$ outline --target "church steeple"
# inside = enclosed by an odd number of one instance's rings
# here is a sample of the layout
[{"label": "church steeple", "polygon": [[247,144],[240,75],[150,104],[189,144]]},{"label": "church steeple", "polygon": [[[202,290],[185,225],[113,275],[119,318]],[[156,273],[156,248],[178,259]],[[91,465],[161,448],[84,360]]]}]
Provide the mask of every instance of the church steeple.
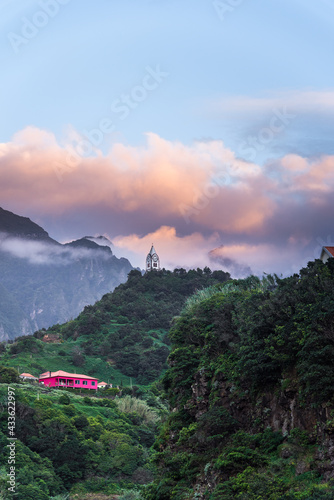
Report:
[{"label": "church steeple", "polygon": [[152,242],[152,246],[150,251],[147,256],[146,261],[146,272],[151,271],[152,269],[156,270],[160,270],[160,261],[159,257],[156,252],[154,246]]}]

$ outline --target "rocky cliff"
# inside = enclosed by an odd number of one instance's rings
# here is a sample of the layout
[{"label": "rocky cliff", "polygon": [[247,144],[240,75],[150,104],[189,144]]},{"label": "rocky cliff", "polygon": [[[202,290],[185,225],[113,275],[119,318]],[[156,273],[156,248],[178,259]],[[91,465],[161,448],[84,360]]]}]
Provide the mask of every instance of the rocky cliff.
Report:
[{"label": "rocky cliff", "polygon": [[334,258],[325,265],[316,260],[290,278],[267,277],[261,280],[255,277],[233,281],[201,291],[189,299],[180,317],[176,318],[170,336],[173,346],[163,384],[172,412],[155,444],[159,480],[147,489],[145,499],[195,499],[220,500],[237,498],[250,500],[303,499],[334,499],[334,295]]},{"label": "rocky cliff", "polygon": [[[280,445],[277,450],[277,456],[281,458],[283,465],[288,466],[293,465],[293,472],[296,478],[306,473],[316,474],[324,484],[334,480],[334,402],[331,401],[315,406],[311,399],[307,401],[300,396],[296,381],[291,384],[291,379],[282,380],[282,384],[274,389],[265,391],[252,396],[243,392],[236,391],[232,383],[219,376],[216,384],[220,404],[237,424],[237,428],[250,435],[262,434],[266,428],[276,432],[282,437]],[[203,417],[210,412],[211,380],[203,370],[195,375],[195,381],[191,388],[193,395],[185,406],[196,422],[200,422]],[[197,489],[198,498],[207,498],[204,492],[213,490],[224,478],[215,468],[207,468],[205,474],[199,478]],[[177,439],[175,434],[174,439],[176,448]],[[298,439],[298,433],[303,439]],[[290,438],[297,435],[297,439]]]}]

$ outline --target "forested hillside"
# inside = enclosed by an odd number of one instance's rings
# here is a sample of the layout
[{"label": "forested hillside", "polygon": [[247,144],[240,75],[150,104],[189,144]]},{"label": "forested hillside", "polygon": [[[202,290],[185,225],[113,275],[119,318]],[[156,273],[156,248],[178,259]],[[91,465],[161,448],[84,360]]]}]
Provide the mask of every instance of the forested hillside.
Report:
[{"label": "forested hillside", "polygon": [[[71,499],[82,500],[87,495],[99,492],[103,499],[116,497],[110,495],[137,488],[153,480],[154,468],[150,461],[150,448],[154,441],[157,426],[167,412],[162,402],[151,392],[141,392],[141,399],[124,394],[116,399],[110,399],[112,391],[103,391],[99,398],[85,396],[81,397],[70,392],[33,386],[26,384],[10,383],[11,391],[16,400],[15,437],[15,472],[16,492],[14,496],[8,489],[8,460],[10,452],[8,446],[7,384],[0,384],[0,442],[1,449],[0,460],[0,498],[22,500],[48,500],[56,496],[58,500],[66,500],[71,489]],[[0,375],[9,377],[9,373],[2,372]]]},{"label": "forested hillside", "polygon": [[146,490],[145,500],[194,499],[223,500],[232,499],[258,500],[295,499],[334,499],[333,444],[334,412],[334,258],[325,265],[320,261],[311,262],[297,274],[285,279],[269,276],[262,279],[251,277],[214,286],[199,292],[189,299],[180,317],[176,319],[170,333],[172,352],[169,358],[169,367],[163,379],[163,385],[172,411],[155,445],[156,454],[155,459],[158,469],[156,482]]},{"label": "forested hillside", "polygon": [[179,313],[187,297],[197,289],[201,289],[211,283],[225,282],[230,275],[221,271],[212,272],[207,268],[203,270],[187,271],[178,268],[173,272],[164,270],[156,272],[147,273],[143,276],[136,270],[131,271],[127,282],[119,286],[114,293],[105,295],[101,300],[93,306],[86,307],[76,320],[61,327],[61,334],[64,339],[75,339],[81,337],[83,353],[110,359],[112,364],[129,377],[133,377],[142,385],[153,381],[159,377],[164,366],[169,350],[168,330],[170,326],[172,318]]},{"label": "forested hillside", "polygon": [[[331,500],[334,496],[334,444],[334,258],[325,265],[320,261],[311,262],[297,274],[285,279],[269,276],[260,279],[254,276],[241,280],[228,280],[228,274],[207,269],[187,272],[183,270],[152,272],[143,276],[137,271],[131,271],[127,282],[92,306],[88,307],[73,321],[38,332],[1,348],[0,365],[21,366],[26,371],[80,368],[80,372],[124,383],[122,397],[112,401],[92,400],[74,395],[68,400],[57,400],[60,392],[50,391],[41,396],[18,389],[18,431],[21,466],[29,462],[32,475],[22,490],[36,500],[36,487],[48,495],[71,490],[71,498],[85,498],[86,493],[98,491],[107,495],[131,488],[142,488],[141,497],[146,500],[279,500]],[[139,384],[151,384],[165,370],[165,359],[171,347],[168,366],[161,383],[145,388]],[[48,345],[41,341],[45,333],[57,335],[61,343]],[[4,435],[6,423],[3,418],[2,429]],[[67,453],[69,442],[73,452]],[[6,371],[0,374],[3,383]],[[73,466],[77,459],[80,467]]]},{"label": "forested hillside", "polygon": [[[114,292],[104,295],[102,299],[92,306],[87,306],[77,318],[62,325],[55,325],[47,330],[37,331],[34,335],[17,339],[14,343],[0,346],[0,364],[7,366],[14,366],[24,371],[37,375],[47,370],[55,371],[61,369],[71,372],[79,371],[114,384],[131,384],[145,384],[150,383],[158,378],[166,367],[166,360],[169,353],[168,331],[173,317],[181,311],[187,297],[196,290],[226,281],[230,275],[221,271],[212,272],[207,268],[188,271],[179,268],[173,272],[163,270],[142,275],[139,271],[134,270],[130,272],[127,282],[117,287]],[[58,336],[60,343],[48,344],[41,341],[47,333]]]},{"label": "forested hillside", "polygon": [[[168,329],[174,316],[179,314],[188,296],[195,291],[211,285],[221,285],[230,275],[221,271],[212,272],[207,269],[187,272],[183,270],[152,272],[142,276],[139,271],[131,271],[127,282],[105,296],[93,306],[89,306],[73,321],[44,330],[37,331],[34,336],[26,336],[8,344],[0,343],[0,404],[3,411],[0,415],[0,442],[4,447],[7,437],[7,381],[19,382],[18,373],[13,367],[36,375],[47,370],[63,370],[88,374],[120,386],[121,392],[116,388],[99,391],[100,399],[94,399],[91,390],[80,396],[70,389],[65,393],[59,390],[14,384],[16,395],[16,421],[18,484],[18,500],[45,500],[55,495],[71,491],[71,498],[81,500],[88,494],[98,492],[106,496],[149,483],[154,477],[155,467],[151,460],[151,450],[161,418],[165,418],[168,413],[166,404],[159,396],[159,388],[153,383],[163,372],[169,351]],[[0,491],[5,491],[7,452],[2,455],[0,466]],[[60,343],[46,343],[40,340],[51,333]],[[149,388],[136,385],[151,383]]]}]

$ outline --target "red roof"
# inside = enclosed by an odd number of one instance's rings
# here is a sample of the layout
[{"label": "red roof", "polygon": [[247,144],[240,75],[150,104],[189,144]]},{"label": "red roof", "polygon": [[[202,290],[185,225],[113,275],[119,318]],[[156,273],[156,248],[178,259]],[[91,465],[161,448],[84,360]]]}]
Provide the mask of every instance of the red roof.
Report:
[{"label": "red roof", "polygon": [[37,378],[32,375],[28,373],[22,373],[21,372],[20,377],[32,378],[36,379],[34,378]]},{"label": "red roof", "polygon": [[334,258],[334,246],[327,246],[325,247],[324,247]]},{"label": "red roof", "polygon": [[77,378],[81,378],[93,380],[97,380],[97,378],[81,374],[76,374],[70,373],[60,370],[59,371],[53,372],[52,371],[50,376],[50,372],[46,372],[40,375],[39,379],[41,379],[53,377],[64,377]]}]

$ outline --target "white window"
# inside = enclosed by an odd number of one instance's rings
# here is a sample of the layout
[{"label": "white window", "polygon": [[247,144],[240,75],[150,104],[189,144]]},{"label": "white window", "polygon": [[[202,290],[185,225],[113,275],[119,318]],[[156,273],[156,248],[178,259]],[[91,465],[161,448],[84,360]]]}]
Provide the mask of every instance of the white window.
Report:
[{"label": "white window", "polygon": [[88,385],[88,382],[87,381],[83,381],[82,384],[84,385]]}]

